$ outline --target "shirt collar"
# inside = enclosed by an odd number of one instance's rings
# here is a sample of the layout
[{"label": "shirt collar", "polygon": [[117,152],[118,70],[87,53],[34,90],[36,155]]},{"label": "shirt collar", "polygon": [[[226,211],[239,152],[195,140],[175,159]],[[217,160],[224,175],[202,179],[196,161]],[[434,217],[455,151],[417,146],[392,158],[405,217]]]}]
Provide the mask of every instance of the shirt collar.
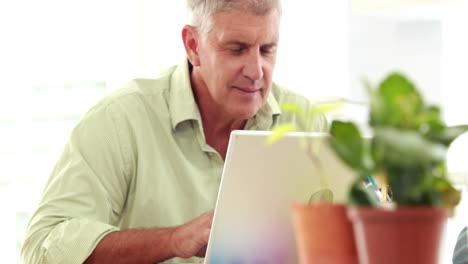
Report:
[{"label": "shirt collar", "polygon": [[201,123],[201,116],[196,102],[194,96],[191,86],[188,60],[185,58],[184,62],[177,66],[175,70],[172,75],[170,83],[170,93],[169,106],[172,124],[172,128],[175,130],[178,124],[185,121],[190,120],[195,120]]},{"label": "shirt collar", "polygon": [[[171,77],[170,86],[170,93],[169,106],[172,124],[172,128],[175,130],[178,124],[188,120],[197,120],[201,125],[201,117],[191,86],[189,68],[189,63],[186,58],[184,62],[177,66]],[[249,119],[244,129],[257,130],[270,130],[276,121],[277,118],[281,113],[279,105],[272,91],[270,91],[266,104],[261,108],[253,118]]]}]

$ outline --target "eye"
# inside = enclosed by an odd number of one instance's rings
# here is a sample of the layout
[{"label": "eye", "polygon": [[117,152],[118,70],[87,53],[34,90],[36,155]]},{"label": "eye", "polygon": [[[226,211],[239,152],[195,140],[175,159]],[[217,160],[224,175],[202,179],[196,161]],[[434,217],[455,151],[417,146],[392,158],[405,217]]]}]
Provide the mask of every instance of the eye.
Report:
[{"label": "eye", "polygon": [[262,47],[261,49],[261,53],[267,55],[273,54],[276,53],[276,46],[265,46],[267,47]]},{"label": "eye", "polygon": [[244,48],[239,46],[235,46],[237,47],[229,47],[228,49],[231,53],[236,54],[241,54],[244,50]]}]

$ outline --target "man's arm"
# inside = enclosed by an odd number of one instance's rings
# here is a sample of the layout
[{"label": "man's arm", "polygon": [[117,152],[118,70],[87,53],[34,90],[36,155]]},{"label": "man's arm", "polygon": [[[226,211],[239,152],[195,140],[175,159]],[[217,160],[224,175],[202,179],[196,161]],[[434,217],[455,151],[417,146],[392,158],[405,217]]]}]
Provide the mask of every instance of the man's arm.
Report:
[{"label": "man's arm", "polygon": [[[152,229],[150,221],[144,226],[147,230],[120,230],[118,224],[123,216],[123,209],[127,202],[134,173],[133,155],[134,151],[126,134],[126,120],[121,117],[120,105],[98,105],[86,115],[74,130],[44,189],[38,208],[32,216],[27,229],[21,252],[22,263],[33,263],[53,264],[57,263],[80,264],[88,259],[97,263],[105,263],[106,259],[114,257],[134,263],[143,263],[137,259],[162,259],[174,256],[191,256],[206,243],[208,231],[204,227],[210,225],[211,216],[199,217],[207,221],[193,221],[179,227],[175,227],[169,231]],[[127,254],[134,254],[135,260],[128,260]],[[135,219],[146,215],[133,215]],[[110,260],[107,262],[118,263],[118,261]],[[201,222],[210,224],[195,224]]]},{"label": "man's arm", "polygon": [[131,230],[111,232],[102,239],[94,251],[86,261],[85,264],[102,263],[100,264],[113,263],[151,263],[160,262],[175,257],[187,258],[194,256],[204,257],[204,255],[209,236],[213,214],[213,210],[183,225],[171,228],[159,228],[140,230]]}]

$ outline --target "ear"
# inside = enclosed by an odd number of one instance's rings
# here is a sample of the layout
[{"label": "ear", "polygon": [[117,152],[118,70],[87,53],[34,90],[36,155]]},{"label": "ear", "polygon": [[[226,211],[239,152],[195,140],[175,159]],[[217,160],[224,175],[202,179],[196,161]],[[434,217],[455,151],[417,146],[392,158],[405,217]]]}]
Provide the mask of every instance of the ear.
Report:
[{"label": "ear", "polygon": [[197,30],[193,27],[189,25],[185,25],[182,30],[182,37],[187,56],[190,62],[193,66],[200,66],[200,61],[198,51],[198,47],[200,43],[200,38]]}]

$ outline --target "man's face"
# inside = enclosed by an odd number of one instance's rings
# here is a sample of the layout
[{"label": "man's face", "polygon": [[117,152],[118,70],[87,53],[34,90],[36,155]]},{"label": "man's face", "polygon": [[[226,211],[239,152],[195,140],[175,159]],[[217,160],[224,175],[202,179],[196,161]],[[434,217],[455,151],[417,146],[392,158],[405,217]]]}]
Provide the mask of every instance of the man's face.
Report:
[{"label": "man's face", "polygon": [[198,49],[200,61],[199,69],[203,87],[196,87],[208,93],[215,110],[220,111],[229,118],[238,120],[252,118],[265,103],[272,86],[272,76],[276,59],[276,52],[279,35],[279,13],[274,9],[262,17],[249,12],[234,10],[228,12],[218,12],[213,17],[213,26],[205,40],[201,40]]}]

